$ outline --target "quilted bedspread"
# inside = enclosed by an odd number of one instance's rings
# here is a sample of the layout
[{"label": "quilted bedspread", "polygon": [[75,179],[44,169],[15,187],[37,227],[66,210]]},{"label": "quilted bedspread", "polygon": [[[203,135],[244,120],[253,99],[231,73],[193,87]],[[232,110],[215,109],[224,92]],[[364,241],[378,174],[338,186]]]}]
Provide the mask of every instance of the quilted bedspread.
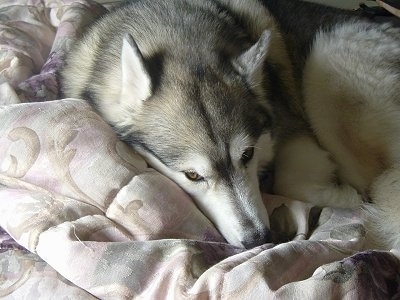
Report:
[{"label": "quilted bedspread", "polygon": [[311,206],[289,199],[264,193],[264,201],[276,225],[290,223],[295,229],[295,239],[279,244],[267,244],[248,250],[229,245],[211,223],[197,208],[191,199],[175,183],[149,167],[141,157],[119,140],[112,130],[91,108],[85,101],[78,99],[60,99],[58,71],[75,38],[96,18],[106,11],[101,5],[82,0],[1,0],[0,5],[0,278],[0,298],[11,299],[239,299],[379,299],[400,298],[400,256],[398,251],[363,251],[365,230],[358,210],[323,208],[313,227],[309,227]]}]

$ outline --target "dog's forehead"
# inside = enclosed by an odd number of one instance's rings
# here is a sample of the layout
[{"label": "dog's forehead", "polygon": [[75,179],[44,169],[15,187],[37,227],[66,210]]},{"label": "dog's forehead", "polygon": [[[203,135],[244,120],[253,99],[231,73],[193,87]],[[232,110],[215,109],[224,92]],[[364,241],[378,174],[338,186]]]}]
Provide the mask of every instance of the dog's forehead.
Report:
[{"label": "dog's forehead", "polygon": [[246,85],[239,82],[230,85],[216,76],[210,76],[210,78],[193,77],[164,86],[152,104],[151,114],[145,118],[153,120],[147,123],[153,128],[147,128],[146,144],[152,146],[155,153],[167,164],[175,164],[198,154],[206,157],[213,158],[213,164],[229,161],[232,151],[238,152],[243,151],[245,147],[250,146],[255,141],[265,128],[269,120],[268,113],[257,101]]},{"label": "dog's forehead", "polygon": [[215,68],[203,68],[198,66],[190,75],[187,80],[178,84],[179,93],[178,97],[180,102],[178,105],[180,110],[183,108],[188,110],[187,112],[193,119],[192,125],[203,124],[203,128],[212,129],[214,134],[227,142],[236,134],[245,127],[250,135],[259,135],[259,132],[253,132],[252,124],[255,128],[263,126],[269,114],[265,108],[260,105],[260,100],[245,81],[239,76],[230,72],[225,72]]}]

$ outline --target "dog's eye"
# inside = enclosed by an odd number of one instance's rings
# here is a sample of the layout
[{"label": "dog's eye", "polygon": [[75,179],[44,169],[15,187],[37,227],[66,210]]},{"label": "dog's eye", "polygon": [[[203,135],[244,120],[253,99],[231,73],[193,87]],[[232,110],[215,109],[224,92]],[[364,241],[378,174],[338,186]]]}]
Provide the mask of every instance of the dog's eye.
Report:
[{"label": "dog's eye", "polygon": [[186,171],[184,172],[186,177],[186,178],[192,181],[199,181],[204,180],[204,177],[203,177],[196,172],[194,171]]},{"label": "dog's eye", "polygon": [[241,157],[241,161],[246,165],[253,157],[254,153],[254,147],[250,147],[246,149],[243,153]]}]

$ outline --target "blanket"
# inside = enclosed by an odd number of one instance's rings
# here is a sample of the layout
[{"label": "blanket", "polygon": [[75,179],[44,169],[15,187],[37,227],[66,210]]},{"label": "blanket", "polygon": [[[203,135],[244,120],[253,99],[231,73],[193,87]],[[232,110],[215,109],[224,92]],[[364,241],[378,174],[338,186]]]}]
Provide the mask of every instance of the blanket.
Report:
[{"label": "blanket", "polygon": [[173,182],[147,165],[145,161],[127,145],[119,140],[113,131],[83,99],[61,99],[58,72],[73,42],[91,22],[105,13],[104,7],[88,0],[3,0],[0,4],[0,276],[0,297],[7,299],[202,299],[383,299],[400,299],[400,255],[398,251],[362,251],[365,231],[359,210],[323,208],[312,223],[313,208],[307,204],[265,193],[263,198],[271,218],[271,224],[277,232],[292,231],[291,239],[277,244],[269,243],[249,250],[230,245],[196,206],[190,197]]}]

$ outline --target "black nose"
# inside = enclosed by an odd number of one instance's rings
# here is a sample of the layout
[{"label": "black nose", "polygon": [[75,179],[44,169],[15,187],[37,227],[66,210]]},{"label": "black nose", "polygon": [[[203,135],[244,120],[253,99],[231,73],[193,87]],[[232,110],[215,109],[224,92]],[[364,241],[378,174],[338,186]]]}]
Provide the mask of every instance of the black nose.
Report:
[{"label": "black nose", "polygon": [[271,231],[267,228],[266,228],[262,231],[258,231],[252,234],[241,242],[243,246],[247,249],[249,249],[268,243],[272,242],[272,236]]}]

